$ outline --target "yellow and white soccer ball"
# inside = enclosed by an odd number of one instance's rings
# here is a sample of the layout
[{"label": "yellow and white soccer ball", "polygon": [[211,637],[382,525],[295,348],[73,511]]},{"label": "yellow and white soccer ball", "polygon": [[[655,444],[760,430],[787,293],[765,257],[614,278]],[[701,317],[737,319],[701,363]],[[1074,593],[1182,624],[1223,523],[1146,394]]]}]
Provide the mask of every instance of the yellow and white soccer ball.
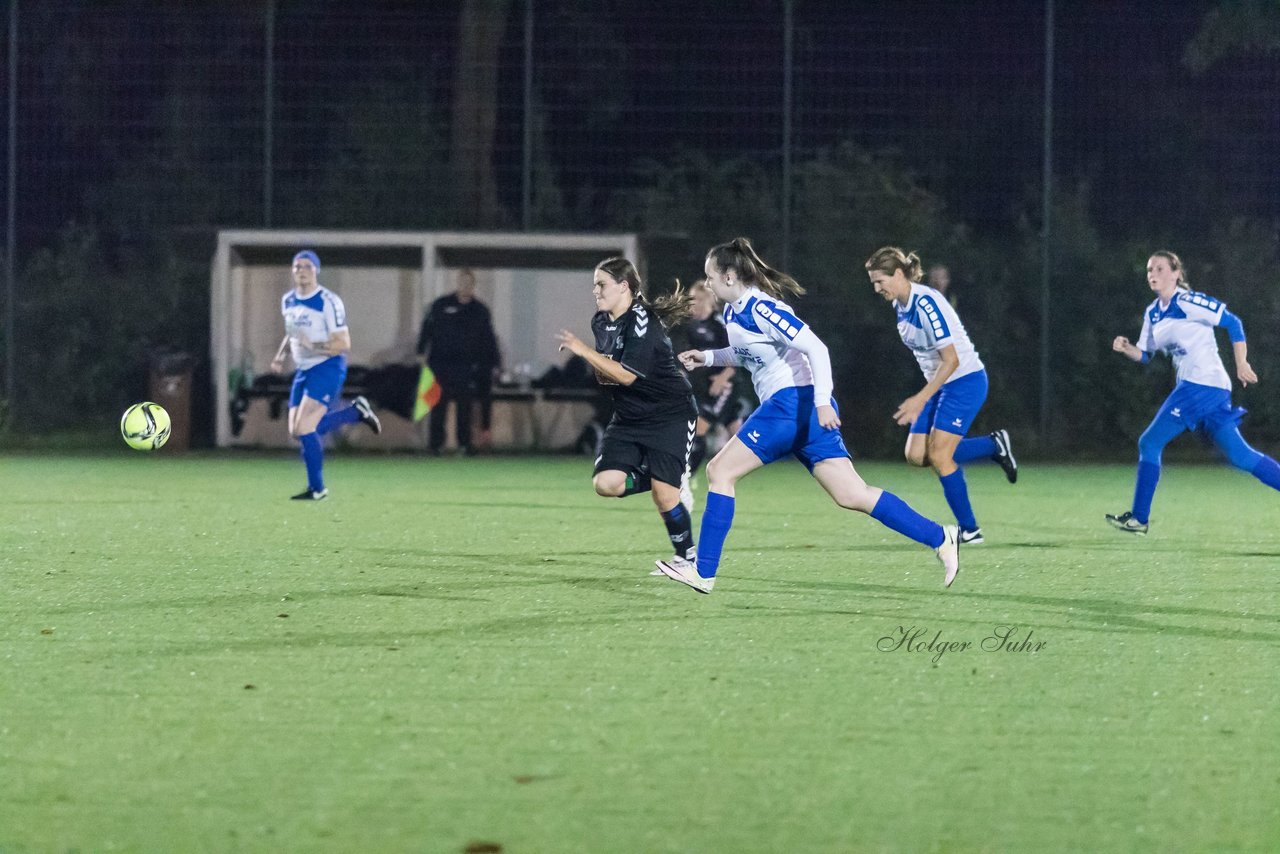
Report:
[{"label": "yellow and white soccer ball", "polygon": [[171,430],[171,418],[163,407],[153,402],[142,402],[133,405],[126,409],[121,420],[121,433],[126,443],[135,450],[148,451],[158,449],[168,440]]}]

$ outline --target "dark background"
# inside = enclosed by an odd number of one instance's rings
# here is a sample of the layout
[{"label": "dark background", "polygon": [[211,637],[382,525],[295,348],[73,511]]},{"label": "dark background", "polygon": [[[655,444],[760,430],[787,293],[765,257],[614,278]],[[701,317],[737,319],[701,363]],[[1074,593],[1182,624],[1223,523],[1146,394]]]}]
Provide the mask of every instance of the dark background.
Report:
[{"label": "dark background", "polygon": [[[1253,413],[1244,430],[1263,449],[1280,442],[1280,407],[1270,385],[1280,378],[1277,224],[1280,211],[1280,4],[1264,2],[1055,3],[1049,328],[1041,329],[1045,4],[1038,2],[605,2],[534,0],[532,64],[525,63],[526,3],[513,0],[429,2],[98,2],[48,0],[18,4],[14,282],[14,393],[2,413],[8,439],[102,426],[145,388],[145,363],[159,349],[199,355],[197,442],[209,436],[208,272],[216,229],[266,227],[413,229],[637,230],[646,236],[652,287],[697,276],[706,247],[741,233],[811,290],[796,307],[832,346],[848,440],[862,454],[897,454],[901,436],[887,425],[892,406],[922,384],[885,308],[867,286],[861,263],[879,244],[896,243],[951,267],[958,307],[992,375],[992,394],[978,427],[1009,426],[1045,455],[1123,457],[1173,381],[1166,362],[1144,370],[1109,352],[1115,334],[1136,336],[1149,294],[1141,272],[1151,250],[1173,248],[1187,261],[1192,285],[1224,299],[1244,319],[1261,385],[1236,395]],[[1047,334],[1052,379],[1049,430],[1041,435],[1040,349]],[[4,74],[7,93],[11,34],[6,16]]]}]

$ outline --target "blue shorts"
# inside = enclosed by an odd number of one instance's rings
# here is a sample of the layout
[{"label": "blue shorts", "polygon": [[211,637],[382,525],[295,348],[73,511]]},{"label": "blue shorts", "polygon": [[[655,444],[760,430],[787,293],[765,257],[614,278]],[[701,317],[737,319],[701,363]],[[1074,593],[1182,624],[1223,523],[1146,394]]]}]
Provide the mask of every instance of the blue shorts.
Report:
[{"label": "blue shorts", "polygon": [[1189,431],[1202,430],[1211,435],[1223,426],[1236,424],[1248,412],[1243,407],[1232,407],[1230,390],[1184,381],[1180,381],[1153,418],[1153,424],[1162,420],[1176,423]]},{"label": "blue shorts", "polygon": [[290,408],[299,406],[304,396],[323,403],[330,407],[339,400],[341,389],[347,373],[347,361],[345,356],[338,355],[308,369],[296,371],[291,390],[289,404]]},{"label": "blue shorts", "polygon": [[814,388],[810,386],[783,388],[759,406],[750,416],[737,433],[737,437],[761,459],[763,463],[768,464],[791,454],[801,461],[811,473],[817,462],[831,458],[850,457],[838,428],[826,429],[819,424],[813,400]]},{"label": "blue shorts", "polygon": [[966,435],[986,399],[988,388],[988,380],[985,370],[979,370],[945,384],[929,399],[910,429],[910,434],[928,434],[933,428],[962,436]]}]

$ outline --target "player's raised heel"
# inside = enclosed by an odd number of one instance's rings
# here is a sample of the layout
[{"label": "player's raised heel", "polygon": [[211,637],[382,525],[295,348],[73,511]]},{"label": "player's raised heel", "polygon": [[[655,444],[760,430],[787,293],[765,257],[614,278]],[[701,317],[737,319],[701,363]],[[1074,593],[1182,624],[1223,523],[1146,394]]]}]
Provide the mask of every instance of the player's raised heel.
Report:
[{"label": "player's raised heel", "polygon": [[943,526],[944,536],[944,541],[934,552],[944,568],[944,586],[949,588],[957,576],[960,567],[959,560],[959,530],[957,526]]},{"label": "player's raised heel", "polygon": [[328,488],[315,491],[308,489],[298,494],[291,496],[291,500],[310,501],[318,501],[325,500],[328,496]]},{"label": "player's raised heel", "polygon": [[989,434],[997,446],[997,453],[992,459],[1002,468],[1009,483],[1016,483],[1018,474],[1018,466],[1012,451],[1012,444],[1007,430],[1002,429]]},{"label": "player's raised heel", "polygon": [[1119,530],[1141,536],[1146,535],[1149,529],[1149,524],[1139,522],[1130,510],[1118,515],[1105,514],[1106,521]]},{"label": "player's raised heel", "polygon": [[669,578],[684,584],[703,594],[709,594],[714,586],[715,578],[703,578],[698,574],[696,562],[677,558],[670,561],[664,561],[660,560],[656,562],[660,571]]},{"label": "player's raised heel", "polygon": [[960,529],[958,536],[958,542],[962,545],[973,545],[985,543],[984,537],[980,528],[976,528],[972,530]]},{"label": "player's raised heel", "polygon": [[356,409],[359,414],[361,422],[370,428],[375,435],[380,434],[382,429],[380,420],[365,397],[362,395],[353,399],[352,404]]}]

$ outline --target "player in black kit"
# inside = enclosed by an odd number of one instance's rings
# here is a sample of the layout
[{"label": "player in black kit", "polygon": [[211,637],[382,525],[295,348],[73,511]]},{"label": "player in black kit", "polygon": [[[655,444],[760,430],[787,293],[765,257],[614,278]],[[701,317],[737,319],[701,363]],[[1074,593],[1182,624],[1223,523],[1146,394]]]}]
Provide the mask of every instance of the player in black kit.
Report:
[{"label": "player in black kit", "polygon": [[585,359],[595,372],[598,381],[610,391],[615,406],[595,466],[593,485],[598,495],[618,498],[650,490],[677,557],[691,559],[695,553],[690,512],[693,498],[688,490],[688,461],[697,412],[689,380],[675,358],[666,327],[689,314],[691,297],[678,287],[670,296],[650,301],[644,297],[643,284],[633,264],[623,257],[607,259],[595,267],[592,292],[598,310],[591,320],[596,345],[592,349],[569,330],[559,332],[559,347]]},{"label": "player in black kit", "polygon": [[[735,379],[736,370],[732,367],[725,367],[718,370],[697,371],[691,377],[698,413],[694,443],[691,450],[689,466],[691,475],[696,474],[707,454],[707,435],[713,427],[725,426],[731,436],[751,409],[739,391]],[[692,297],[691,316],[680,328],[684,340],[680,350],[717,350],[729,346],[728,333],[724,324],[717,316],[718,301],[705,281],[700,279],[691,286],[689,291]]]}]

